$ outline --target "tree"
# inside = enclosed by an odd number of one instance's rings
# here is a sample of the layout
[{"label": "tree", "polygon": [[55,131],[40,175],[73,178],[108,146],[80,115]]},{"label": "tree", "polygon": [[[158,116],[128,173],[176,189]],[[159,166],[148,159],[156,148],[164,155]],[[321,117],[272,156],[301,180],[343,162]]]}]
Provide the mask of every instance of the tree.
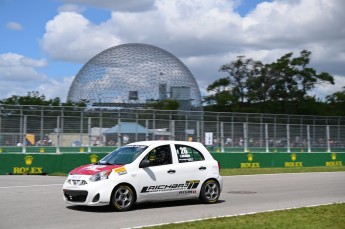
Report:
[{"label": "tree", "polygon": [[248,79],[256,75],[257,73],[257,69],[261,64],[262,63],[252,60],[254,59],[249,58],[245,59],[245,56],[239,56],[238,55],[237,60],[231,62],[227,64],[222,65],[219,70],[219,71],[228,73],[227,77],[232,95],[235,97],[239,98],[239,102],[243,103],[244,102],[246,98],[247,88],[247,83]]},{"label": "tree", "polygon": [[58,97],[56,97],[52,99],[46,99],[45,95],[41,94],[37,91],[31,91],[33,92],[28,92],[27,95],[23,96],[13,95],[11,97],[0,100],[0,103],[10,105],[29,105],[50,106],[64,106],[69,107],[67,106],[74,107],[85,107],[86,105],[85,101],[81,101],[77,103],[72,102],[68,101],[67,103],[61,103],[61,99]]},{"label": "tree", "polygon": [[272,86],[268,90],[269,96],[271,101],[280,101],[281,112],[286,113],[297,113],[304,101],[313,101],[308,94],[316,85],[326,83],[334,84],[334,79],[330,74],[323,72],[318,75],[315,69],[307,67],[310,61],[311,52],[304,50],[300,52],[300,56],[294,58],[292,52],[286,54],[273,63],[265,65],[265,71],[272,80],[273,81]]},{"label": "tree", "polygon": [[147,105],[148,107],[152,107],[153,109],[164,110],[176,110],[178,109],[180,105],[178,101],[170,99],[166,99],[166,100],[157,101],[148,103]]},{"label": "tree", "polygon": [[60,103],[60,99],[58,98],[53,99],[55,100],[46,100],[46,97],[43,95],[39,95],[41,94],[37,91],[31,91],[33,92],[28,92],[26,96],[23,96],[13,95],[9,98],[8,98],[1,100],[1,103],[5,104],[14,105],[49,105],[58,103],[59,104]]},{"label": "tree", "polygon": [[308,92],[314,89],[316,85],[318,85],[328,83],[334,85],[334,78],[330,74],[325,72],[321,72],[320,74],[317,74],[315,69],[306,66],[309,65],[311,52],[306,50],[304,50],[300,52],[300,57],[293,58],[291,61],[291,64],[294,69],[296,73],[296,80],[299,86],[300,90],[300,96],[302,96],[298,99],[302,99],[306,98]]},{"label": "tree", "polygon": [[308,107],[315,109],[317,103],[321,103],[315,97],[311,97],[309,94],[317,85],[324,84],[334,84],[333,76],[325,72],[318,73],[315,69],[309,67],[311,52],[303,49],[298,57],[294,57],[293,52],[288,53],[279,58],[274,62],[263,65],[260,61],[244,58],[244,56],[238,56],[236,60],[221,66],[219,71],[227,72],[229,76],[217,80],[208,87],[207,91],[213,93],[209,96],[205,96],[204,100],[217,109],[222,107],[227,111],[229,106],[241,109],[232,111],[238,111],[253,110],[252,106],[259,112],[267,112],[266,107],[270,112],[289,113],[298,113]]},{"label": "tree", "polygon": [[327,96],[326,97],[326,102],[330,104],[333,108],[333,109],[338,111],[337,115],[345,115],[345,88],[344,86],[342,91],[340,91],[336,92],[331,95]]},{"label": "tree", "polygon": [[219,71],[226,72],[228,76],[221,78],[217,80],[207,87],[207,91],[212,93],[212,95],[204,97],[204,103],[211,105],[218,111],[222,109],[229,110],[235,111],[246,101],[248,101],[248,86],[247,82],[249,78],[256,76],[260,72],[261,62],[255,61],[251,59],[248,59],[243,56],[238,56],[236,60],[229,63],[225,64],[220,67]]}]

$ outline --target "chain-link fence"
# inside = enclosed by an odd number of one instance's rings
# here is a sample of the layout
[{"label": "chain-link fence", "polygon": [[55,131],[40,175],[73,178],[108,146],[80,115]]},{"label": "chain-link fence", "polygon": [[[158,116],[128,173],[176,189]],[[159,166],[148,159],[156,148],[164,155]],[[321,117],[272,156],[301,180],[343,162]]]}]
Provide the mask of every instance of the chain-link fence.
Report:
[{"label": "chain-link fence", "polygon": [[24,153],[27,146],[35,146],[56,147],[55,152],[60,153],[60,147],[87,147],[90,152],[92,147],[101,146],[120,146],[132,142],[147,140],[174,140],[199,141],[219,152],[289,152],[293,150],[301,152],[326,152],[343,151],[345,146],[345,117],[339,116],[309,116],[241,113],[223,113],[192,111],[168,111],[145,109],[100,109],[88,110],[84,108],[76,107],[15,106],[7,105],[0,105],[0,147],[22,146]]}]

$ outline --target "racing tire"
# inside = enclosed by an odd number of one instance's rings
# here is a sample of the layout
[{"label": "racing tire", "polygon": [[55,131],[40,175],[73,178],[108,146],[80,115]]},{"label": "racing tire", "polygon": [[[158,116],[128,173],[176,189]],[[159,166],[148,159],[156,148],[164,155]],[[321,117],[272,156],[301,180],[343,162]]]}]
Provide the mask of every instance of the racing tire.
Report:
[{"label": "racing tire", "polygon": [[211,179],[207,181],[202,185],[200,194],[199,198],[203,203],[210,204],[215,203],[218,201],[220,194],[220,187],[217,181]]},{"label": "racing tire", "polygon": [[135,202],[135,196],[133,190],[130,186],[124,184],[116,187],[112,195],[110,206],[116,211],[123,212],[121,211],[126,211],[130,210]]}]

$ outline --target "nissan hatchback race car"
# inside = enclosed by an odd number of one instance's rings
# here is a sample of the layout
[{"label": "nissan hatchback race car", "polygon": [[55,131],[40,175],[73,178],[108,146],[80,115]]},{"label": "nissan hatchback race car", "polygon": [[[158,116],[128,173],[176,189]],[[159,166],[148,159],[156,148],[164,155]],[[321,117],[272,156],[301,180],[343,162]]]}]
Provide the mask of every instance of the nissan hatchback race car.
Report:
[{"label": "nissan hatchback race car", "polygon": [[69,174],[63,186],[63,196],[66,204],[95,206],[106,205],[110,205],[117,211],[125,211],[130,209],[134,204],[149,201],[159,201],[198,198],[205,203],[215,203],[219,198],[222,187],[222,178],[219,172],[219,164],[206,149],[203,144],[195,142],[173,141],[148,141],[132,143],[121,147],[106,156],[95,164],[85,165],[72,170]]}]

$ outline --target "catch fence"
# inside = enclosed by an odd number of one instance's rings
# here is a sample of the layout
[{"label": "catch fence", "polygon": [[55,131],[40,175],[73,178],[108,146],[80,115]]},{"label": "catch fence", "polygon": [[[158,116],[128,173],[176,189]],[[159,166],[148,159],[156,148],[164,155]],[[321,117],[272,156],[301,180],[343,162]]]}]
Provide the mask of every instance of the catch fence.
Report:
[{"label": "catch fence", "polygon": [[86,108],[74,107],[19,106],[1,104],[0,109],[0,148],[19,147],[25,153],[27,147],[33,146],[46,147],[51,147],[55,153],[60,153],[62,147],[86,148],[86,152],[91,152],[95,147],[104,146],[114,147],[138,141],[151,140],[178,140],[202,142],[214,152],[344,152],[345,142],[345,116],[317,116],[239,113],[225,113],[194,111],[167,111],[147,109],[99,109],[87,110]]}]

